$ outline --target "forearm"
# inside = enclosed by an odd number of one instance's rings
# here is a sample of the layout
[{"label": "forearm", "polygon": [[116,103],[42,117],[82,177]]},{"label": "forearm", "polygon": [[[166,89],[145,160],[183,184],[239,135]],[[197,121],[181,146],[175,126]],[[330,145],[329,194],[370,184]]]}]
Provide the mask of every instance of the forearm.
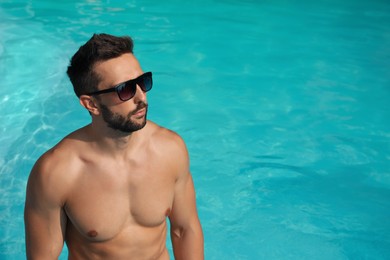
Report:
[{"label": "forearm", "polygon": [[174,255],[176,260],[204,260],[204,242],[202,230],[200,226],[194,229],[193,228],[179,231],[180,232],[174,231],[171,232],[171,238],[173,247]]}]

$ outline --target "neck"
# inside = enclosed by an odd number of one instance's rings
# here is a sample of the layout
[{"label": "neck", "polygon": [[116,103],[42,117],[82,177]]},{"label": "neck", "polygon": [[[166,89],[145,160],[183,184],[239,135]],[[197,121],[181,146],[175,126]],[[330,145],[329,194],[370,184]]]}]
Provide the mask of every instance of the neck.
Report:
[{"label": "neck", "polygon": [[141,143],[142,137],[141,133],[143,129],[133,132],[124,132],[107,127],[106,125],[102,126],[93,122],[88,126],[88,131],[91,137],[93,137],[94,142],[97,147],[96,148],[108,153],[114,157],[118,155],[123,155],[124,151],[128,152],[134,149]]}]

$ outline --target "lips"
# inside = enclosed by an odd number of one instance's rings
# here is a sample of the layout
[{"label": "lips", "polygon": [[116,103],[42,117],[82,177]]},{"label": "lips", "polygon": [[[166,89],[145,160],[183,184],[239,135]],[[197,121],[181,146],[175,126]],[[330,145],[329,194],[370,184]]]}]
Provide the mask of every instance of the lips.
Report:
[{"label": "lips", "polygon": [[132,113],[134,115],[138,117],[144,116],[146,114],[147,106],[148,105],[142,105],[142,106]]},{"label": "lips", "polygon": [[144,109],[141,109],[135,112],[134,115],[137,116],[143,116],[145,114],[146,108],[142,108]]}]

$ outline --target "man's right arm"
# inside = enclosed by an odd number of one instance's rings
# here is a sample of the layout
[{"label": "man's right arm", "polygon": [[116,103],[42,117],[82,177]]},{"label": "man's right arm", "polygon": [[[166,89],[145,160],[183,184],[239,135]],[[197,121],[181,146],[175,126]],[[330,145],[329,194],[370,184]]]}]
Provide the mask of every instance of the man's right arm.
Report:
[{"label": "man's right arm", "polygon": [[26,249],[27,259],[58,259],[63,247],[66,227],[66,216],[63,210],[64,198],[64,184],[56,171],[57,168],[56,163],[51,161],[50,155],[47,154],[38,160],[30,174],[27,186],[24,216],[25,222]]}]

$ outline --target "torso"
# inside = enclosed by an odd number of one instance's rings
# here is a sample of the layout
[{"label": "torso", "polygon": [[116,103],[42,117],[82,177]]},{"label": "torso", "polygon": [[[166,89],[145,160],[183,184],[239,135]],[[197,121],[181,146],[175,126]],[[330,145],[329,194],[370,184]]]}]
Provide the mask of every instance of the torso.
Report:
[{"label": "torso", "polygon": [[[91,143],[68,137],[63,145],[64,149],[70,149],[69,175],[71,180],[63,209],[67,219],[66,238],[70,259],[169,259],[165,244],[166,240],[166,219],[170,212],[173,203],[174,187],[176,175],[172,166],[175,159],[166,154],[155,149],[154,138],[160,138],[157,131],[168,131],[148,122],[148,128],[145,132],[152,133],[145,143],[140,149],[126,160],[118,160],[103,155],[91,147]],[[83,135],[82,131],[77,135]]]}]

